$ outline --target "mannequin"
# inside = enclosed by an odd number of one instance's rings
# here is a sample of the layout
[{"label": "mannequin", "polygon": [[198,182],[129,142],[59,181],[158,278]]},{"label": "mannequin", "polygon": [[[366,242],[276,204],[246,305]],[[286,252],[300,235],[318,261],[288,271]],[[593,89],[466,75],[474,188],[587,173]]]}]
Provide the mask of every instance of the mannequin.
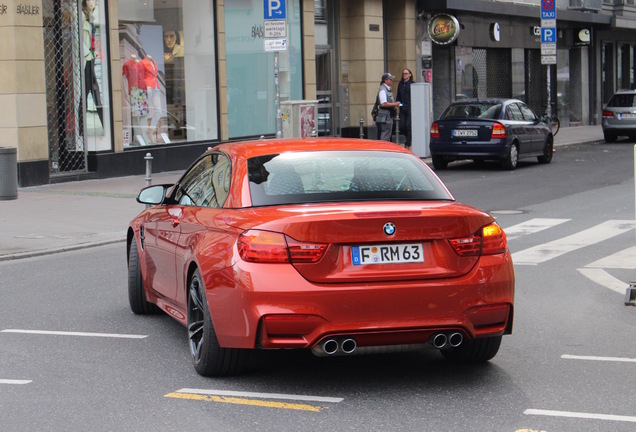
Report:
[{"label": "mannequin", "polygon": [[103,108],[101,100],[101,96],[99,86],[95,72],[95,60],[96,56],[95,47],[95,38],[96,28],[93,22],[94,21],[93,12],[96,6],[96,0],[82,0],[82,37],[84,60],[83,58],[85,78],[85,97],[91,94],[101,123],[103,127]]},{"label": "mannequin", "polygon": [[159,87],[157,78],[158,70],[157,65],[151,55],[146,55],[142,62],[144,66],[146,87],[148,92],[149,112],[149,116],[151,120],[149,133],[148,133],[153,143],[161,143],[156,137],[156,128],[161,115],[160,111],[161,103]]},{"label": "mannequin", "polygon": [[141,145],[148,145],[151,141],[148,132],[148,96],[145,79],[145,72],[144,65],[136,55],[132,54],[128,60],[124,63],[122,71],[123,85],[124,94],[131,107],[132,122],[134,139]]}]

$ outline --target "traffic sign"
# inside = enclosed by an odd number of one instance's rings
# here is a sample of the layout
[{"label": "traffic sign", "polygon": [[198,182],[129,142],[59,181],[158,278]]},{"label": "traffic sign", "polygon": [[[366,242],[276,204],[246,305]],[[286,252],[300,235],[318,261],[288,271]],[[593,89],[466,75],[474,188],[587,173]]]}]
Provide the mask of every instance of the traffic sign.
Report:
[{"label": "traffic sign", "polygon": [[541,19],[556,19],[556,1],[554,0],[541,0]]},{"label": "traffic sign", "polygon": [[286,20],[264,20],[264,38],[282,38],[286,37]]},{"label": "traffic sign", "polygon": [[541,43],[556,43],[557,39],[556,28],[543,28],[542,26],[541,31]]},{"label": "traffic sign", "polygon": [[279,51],[285,51],[287,50],[287,46],[286,39],[264,39],[264,47],[266,52]]},{"label": "traffic sign", "polygon": [[286,0],[264,0],[264,20],[286,20]]},{"label": "traffic sign", "polygon": [[557,64],[557,56],[555,55],[542,55],[541,58],[541,63],[542,65],[546,65]]},{"label": "traffic sign", "polygon": [[541,55],[549,55],[553,56],[557,54],[557,48],[556,43],[545,43],[541,44]]}]

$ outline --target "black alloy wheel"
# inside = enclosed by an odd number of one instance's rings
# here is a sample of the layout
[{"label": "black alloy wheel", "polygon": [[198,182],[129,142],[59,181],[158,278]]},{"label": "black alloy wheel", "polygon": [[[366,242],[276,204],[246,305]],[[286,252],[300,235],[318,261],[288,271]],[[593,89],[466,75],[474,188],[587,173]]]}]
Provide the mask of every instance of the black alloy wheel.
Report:
[{"label": "black alloy wheel", "polygon": [[221,348],[216,337],[205,294],[205,289],[198,268],[192,276],[188,288],[187,321],[187,326],[190,350],[195,371],[203,376],[218,376],[238,374],[245,368],[249,351],[244,349],[228,348]]}]

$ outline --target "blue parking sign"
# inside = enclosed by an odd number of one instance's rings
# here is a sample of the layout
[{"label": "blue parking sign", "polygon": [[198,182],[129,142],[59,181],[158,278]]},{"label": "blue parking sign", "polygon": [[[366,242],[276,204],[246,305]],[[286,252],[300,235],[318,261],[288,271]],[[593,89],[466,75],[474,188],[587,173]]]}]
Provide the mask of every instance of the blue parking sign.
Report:
[{"label": "blue parking sign", "polygon": [[264,0],[264,20],[286,20],[286,0]]},{"label": "blue parking sign", "polygon": [[541,30],[541,43],[556,43],[557,41],[556,32],[556,28],[550,27],[542,27]]}]

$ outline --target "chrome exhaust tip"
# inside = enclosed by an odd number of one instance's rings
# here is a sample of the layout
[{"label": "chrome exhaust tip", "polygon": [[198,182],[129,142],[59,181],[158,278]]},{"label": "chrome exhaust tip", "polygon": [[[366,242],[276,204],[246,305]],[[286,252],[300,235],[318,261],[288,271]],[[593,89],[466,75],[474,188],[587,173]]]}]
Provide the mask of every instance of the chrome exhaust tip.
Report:
[{"label": "chrome exhaust tip", "polygon": [[462,344],[463,340],[463,336],[461,333],[457,332],[451,334],[448,340],[451,347],[457,347]]},{"label": "chrome exhaust tip", "polygon": [[327,339],[322,345],[323,351],[328,355],[332,355],[336,353],[338,349],[338,342],[334,339]]},{"label": "chrome exhaust tip", "polygon": [[354,352],[357,348],[357,344],[355,340],[350,338],[348,339],[344,339],[341,344],[341,348],[342,352],[346,354],[350,354]]},{"label": "chrome exhaust tip", "polygon": [[444,347],[447,343],[447,339],[448,340],[446,335],[442,333],[437,333],[433,338],[433,343],[434,347],[440,349]]}]

